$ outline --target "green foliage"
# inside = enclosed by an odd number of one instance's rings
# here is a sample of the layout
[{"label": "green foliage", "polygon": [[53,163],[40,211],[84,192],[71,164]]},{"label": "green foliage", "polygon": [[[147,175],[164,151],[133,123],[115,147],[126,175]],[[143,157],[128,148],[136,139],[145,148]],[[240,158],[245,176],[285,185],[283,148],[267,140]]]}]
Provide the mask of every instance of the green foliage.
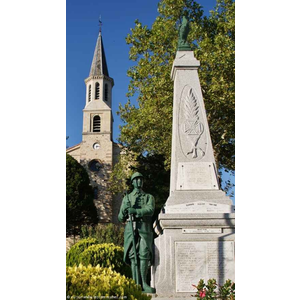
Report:
[{"label": "green foliage", "polygon": [[[124,154],[115,167],[112,175],[111,185],[112,192],[123,192],[126,188],[126,181],[131,175],[131,167],[139,169],[141,162],[137,159],[141,156],[160,156],[162,165],[167,172],[170,168],[172,124],[173,84],[170,75],[173,61],[175,57],[178,39],[178,21],[184,13],[191,21],[191,28],[188,40],[197,58],[201,63],[199,74],[216,158],[219,168],[234,171],[234,57],[235,53],[234,46],[234,2],[230,0],[218,0],[216,8],[209,17],[203,17],[203,11],[199,3],[193,0],[161,0],[158,5],[159,14],[151,28],[143,25],[136,19],[135,26],[127,36],[126,42],[131,45],[129,56],[137,64],[128,70],[128,75],[131,79],[128,91],[128,102],[123,106],[119,106],[119,114],[124,124],[121,128],[121,133],[119,141],[123,147],[122,151]],[[137,97],[138,107],[131,102],[131,98]],[[162,182],[161,186],[165,186],[166,182]]]},{"label": "green foliage", "polygon": [[235,283],[230,280],[227,280],[224,285],[219,287],[219,291],[220,297],[222,300],[234,300],[235,298]]},{"label": "green foliage", "polygon": [[102,268],[99,266],[94,267],[90,265],[88,266],[79,265],[74,267],[67,267],[66,276],[66,294],[69,299],[76,299],[76,297],[92,297],[94,296],[99,297],[104,296],[108,298],[113,296],[119,299],[127,297],[128,300],[150,300],[152,297],[142,293],[141,287],[136,285],[134,281],[108,268]]},{"label": "green foliage", "polygon": [[207,300],[212,300],[216,298],[217,294],[216,290],[217,288],[217,284],[215,279],[209,279],[207,282],[206,286],[207,292],[207,297],[206,295]]},{"label": "green foliage", "polygon": [[110,267],[114,270],[123,275],[130,278],[131,276],[131,271],[130,267],[125,264],[123,260],[124,251],[123,247],[116,246],[112,244],[103,244],[93,245],[84,250],[78,257],[78,262],[86,266],[90,265],[95,266],[100,265],[100,267]]},{"label": "green foliage", "polygon": [[107,243],[99,244],[98,240],[94,238],[87,238],[81,240],[71,247],[67,253],[66,260],[66,266],[72,266],[82,264],[86,266],[90,264],[93,266],[99,265],[102,267],[110,267],[120,273],[128,277],[131,277],[131,269],[123,262],[124,248],[119,246],[117,246],[112,243]]},{"label": "green foliage", "polygon": [[86,250],[89,246],[98,244],[98,241],[94,238],[86,238],[88,239],[83,239],[73,245],[67,253],[66,260],[66,265],[69,266],[79,265],[79,258],[80,254]]},{"label": "green foliage", "polygon": [[215,10],[211,12],[210,18],[205,17],[202,23],[202,33],[196,44],[200,45],[195,51],[196,58],[200,60],[201,64],[199,75],[202,88],[213,145],[216,159],[222,168],[233,171],[235,167],[234,163],[235,159],[235,88],[235,3],[231,0],[218,0]]},{"label": "green foliage", "polygon": [[108,224],[98,224],[95,226],[91,226],[85,225],[81,227],[81,238],[86,238],[90,237],[95,238],[98,242],[99,244],[106,243],[112,243],[118,246],[123,246],[124,240],[124,227],[110,223]]},{"label": "green foliage", "polygon": [[78,233],[82,224],[93,224],[97,223],[97,214],[95,206],[93,202],[93,190],[90,185],[90,181],[87,173],[83,166],[80,165],[74,158],[67,154],[66,159],[66,205],[67,235],[73,234],[74,235]]},{"label": "green foliage", "polygon": [[200,280],[197,286],[193,285],[197,290],[197,294],[194,296],[199,300],[214,300],[218,299],[227,300],[235,300],[235,284],[231,280],[227,280],[223,286],[218,286],[216,280],[214,279],[209,279],[206,285],[203,279],[200,279]]}]

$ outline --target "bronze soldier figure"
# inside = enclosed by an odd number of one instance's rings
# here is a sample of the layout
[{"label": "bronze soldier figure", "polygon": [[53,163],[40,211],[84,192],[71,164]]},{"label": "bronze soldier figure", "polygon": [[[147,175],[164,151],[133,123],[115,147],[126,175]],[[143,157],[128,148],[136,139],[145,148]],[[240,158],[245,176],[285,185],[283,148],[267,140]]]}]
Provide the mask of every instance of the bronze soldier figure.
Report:
[{"label": "bronze soldier figure", "polygon": [[[142,189],[143,183],[143,175],[137,172],[132,175],[131,180],[134,187],[132,192],[124,197],[122,203],[118,217],[119,221],[123,223],[127,221],[124,234],[124,261],[131,266],[133,278],[137,284],[139,284],[139,275],[142,281],[142,288],[145,293],[155,293],[155,289],[150,287],[147,283],[147,275],[149,266],[152,265],[153,257],[153,232],[152,217],[154,213],[155,205],[155,201],[153,196],[144,192]],[[133,245],[137,246],[134,249]]]}]

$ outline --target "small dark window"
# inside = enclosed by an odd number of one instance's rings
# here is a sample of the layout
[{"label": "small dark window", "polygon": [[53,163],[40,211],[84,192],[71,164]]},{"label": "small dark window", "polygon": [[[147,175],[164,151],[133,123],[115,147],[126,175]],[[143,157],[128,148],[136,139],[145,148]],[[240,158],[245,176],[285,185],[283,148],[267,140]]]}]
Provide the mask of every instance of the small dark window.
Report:
[{"label": "small dark window", "polygon": [[92,101],[91,100],[91,85],[89,85],[88,96],[88,102]]},{"label": "small dark window", "polygon": [[105,86],[104,93],[105,91],[104,96],[105,101],[108,101],[108,86],[106,83]]},{"label": "small dark window", "polygon": [[100,132],[101,125],[101,121],[100,116],[96,115],[98,116],[94,116],[93,121],[93,132]]},{"label": "small dark window", "polygon": [[95,99],[99,99],[100,91],[100,85],[97,81],[95,87]]}]

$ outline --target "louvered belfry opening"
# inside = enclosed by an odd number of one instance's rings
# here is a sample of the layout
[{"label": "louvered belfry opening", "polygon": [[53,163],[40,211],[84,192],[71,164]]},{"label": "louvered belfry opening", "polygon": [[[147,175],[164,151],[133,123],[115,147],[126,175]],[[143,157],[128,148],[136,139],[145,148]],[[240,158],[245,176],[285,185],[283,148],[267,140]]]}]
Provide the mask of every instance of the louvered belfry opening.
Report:
[{"label": "louvered belfry opening", "polygon": [[98,116],[94,116],[93,121],[93,132],[100,132],[101,125],[101,121],[100,116],[96,115]]},{"label": "louvered belfry opening", "polygon": [[91,85],[89,85],[88,98],[88,102],[92,101],[91,100]]},{"label": "louvered belfry opening", "polygon": [[105,101],[108,101],[108,86],[106,83],[105,86],[104,93],[105,91],[104,96]]},{"label": "louvered belfry opening", "polygon": [[95,99],[99,99],[100,93],[100,85],[97,81],[95,87]]}]

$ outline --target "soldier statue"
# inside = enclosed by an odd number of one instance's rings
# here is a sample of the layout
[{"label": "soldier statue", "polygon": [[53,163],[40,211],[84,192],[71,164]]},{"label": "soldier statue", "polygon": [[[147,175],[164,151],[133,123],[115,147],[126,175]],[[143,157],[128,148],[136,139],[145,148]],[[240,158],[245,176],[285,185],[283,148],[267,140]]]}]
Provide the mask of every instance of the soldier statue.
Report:
[{"label": "soldier statue", "polygon": [[118,217],[119,221],[123,223],[127,221],[124,233],[124,261],[131,266],[132,276],[136,283],[139,284],[141,278],[143,292],[148,293],[155,293],[155,289],[150,287],[147,283],[147,278],[148,268],[152,265],[153,257],[153,232],[152,217],[154,213],[155,205],[155,201],[153,196],[144,192],[142,189],[143,183],[143,174],[136,172],[131,176],[131,182],[134,188],[132,192],[124,197],[122,203]]}]

